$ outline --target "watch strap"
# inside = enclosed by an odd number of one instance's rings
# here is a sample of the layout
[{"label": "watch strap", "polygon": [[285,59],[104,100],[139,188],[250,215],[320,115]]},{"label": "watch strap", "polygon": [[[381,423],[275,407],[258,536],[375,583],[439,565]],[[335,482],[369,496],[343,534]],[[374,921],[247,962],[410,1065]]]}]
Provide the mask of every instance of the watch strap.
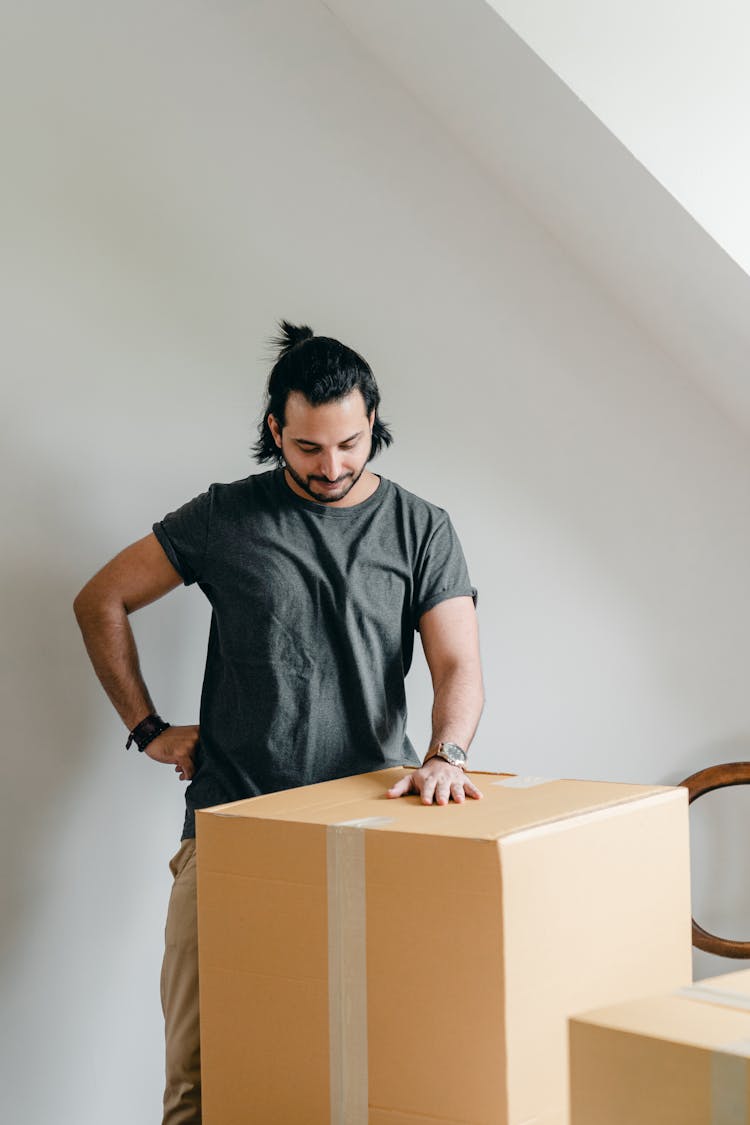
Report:
[{"label": "watch strap", "polygon": [[126,744],[126,750],[135,742],[139,751],[143,752],[149,744],[172,724],[165,721],[156,713],[152,713],[144,719],[130,731]]}]

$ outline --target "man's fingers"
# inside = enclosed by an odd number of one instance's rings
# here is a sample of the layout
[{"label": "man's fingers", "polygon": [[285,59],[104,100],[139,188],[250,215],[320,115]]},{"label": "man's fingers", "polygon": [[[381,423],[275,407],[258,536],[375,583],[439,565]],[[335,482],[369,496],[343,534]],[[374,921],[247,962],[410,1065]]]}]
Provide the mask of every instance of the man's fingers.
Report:
[{"label": "man's fingers", "polygon": [[181,778],[184,780],[189,780],[193,778],[194,769],[192,757],[183,760],[181,764]]},{"label": "man's fingers", "polygon": [[435,778],[429,777],[425,779],[424,778],[421,790],[421,802],[425,805],[429,805],[433,803],[433,798],[435,794],[436,786]]},{"label": "man's fingers", "polygon": [[464,791],[466,795],[474,799],[481,799],[483,795],[481,791],[477,788],[471,780],[467,777],[464,782]]},{"label": "man's fingers", "polygon": [[477,799],[482,798],[482,793],[466,775],[452,781],[448,778],[441,776],[426,776],[420,769],[399,781],[387,791],[387,797],[392,798],[402,797],[410,793],[419,793],[422,805],[431,805],[433,801],[439,805],[447,805],[451,799],[456,803],[463,803],[466,797]]},{"label": "man's fingers", "polygon": [[451,793],[451,784],[446,780],[441,779],[437,781],[435,788],[435,799],[437,804],[444,805],[449,802]]},{"label": "man's fingers", "polygon": [[387,797],[392,798],[402,797],[412,791],[412,775],[408,775],[398,782],[387,791]]}]

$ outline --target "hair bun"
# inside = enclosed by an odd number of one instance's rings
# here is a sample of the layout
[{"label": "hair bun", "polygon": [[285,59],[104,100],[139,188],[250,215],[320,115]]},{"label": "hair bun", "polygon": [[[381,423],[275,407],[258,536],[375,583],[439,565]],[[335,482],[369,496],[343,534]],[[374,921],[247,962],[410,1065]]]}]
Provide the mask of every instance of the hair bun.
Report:
[{"label": "hair bun", "polygon": [[274,346],[278,349],[278,354],[279,358],[287,353],[297,345],[313,337],[313,330],[309,327],[304,325],[296,326],[282,319],[279,323],[280,330],[278,335],[273,341]]}]

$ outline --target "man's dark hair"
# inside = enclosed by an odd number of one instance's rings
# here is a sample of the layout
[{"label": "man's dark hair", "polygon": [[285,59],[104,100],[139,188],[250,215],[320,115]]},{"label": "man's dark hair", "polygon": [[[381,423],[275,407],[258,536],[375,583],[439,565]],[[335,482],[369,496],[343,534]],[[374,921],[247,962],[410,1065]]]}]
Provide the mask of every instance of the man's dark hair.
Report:
[{"label": "man's dark hair", "polygon": [[314,335],[308,326],[295,326],[282,319],[279,335],[271,342],[278,356],[269,376],[265,412],[258,428],[258,439],[254,447],[255,459],[260,462],[275,461],[281,465],[284,457],[275,442],[268,426],[269,415],[273,415],[283,430],[285,408],[289,392],[298,391],[314,406],[341,399],[357,388],[362,394],[367,414],[375,411],[370,456],[371,460],[384,447],[389,446],[393,439],[388,426],[379,419],[377,412],[380,401],[380,394],[370,366],[357,352],[332,338]]}]

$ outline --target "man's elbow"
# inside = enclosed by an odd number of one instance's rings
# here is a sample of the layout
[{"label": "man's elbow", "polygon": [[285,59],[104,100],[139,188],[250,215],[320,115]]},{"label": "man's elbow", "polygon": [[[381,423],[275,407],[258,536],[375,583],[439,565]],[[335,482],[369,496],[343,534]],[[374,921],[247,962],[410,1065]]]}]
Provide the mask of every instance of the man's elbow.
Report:
[{"label": "man's elbow", "polygon": [[84,636],[89,632],[100,615],[101,609],[99,601],[94,595],[88,583],[77,594],[73,602],[73,611],[79,628]]},{"label": "man's elbow", "polygon": [[109,617],[118,608],[116,599],[102,589],[94,577],[79,592],[73,600],[73,611],[77,622],[81,629],[94,620],[104,617]]},{"label": "man's elbow", "polygon": [[87,592],[88,588],[88,583],[77,594],[73,601],[73,610],[77,623],[81,625],[82,620],[86,617],[88,602]]}]

